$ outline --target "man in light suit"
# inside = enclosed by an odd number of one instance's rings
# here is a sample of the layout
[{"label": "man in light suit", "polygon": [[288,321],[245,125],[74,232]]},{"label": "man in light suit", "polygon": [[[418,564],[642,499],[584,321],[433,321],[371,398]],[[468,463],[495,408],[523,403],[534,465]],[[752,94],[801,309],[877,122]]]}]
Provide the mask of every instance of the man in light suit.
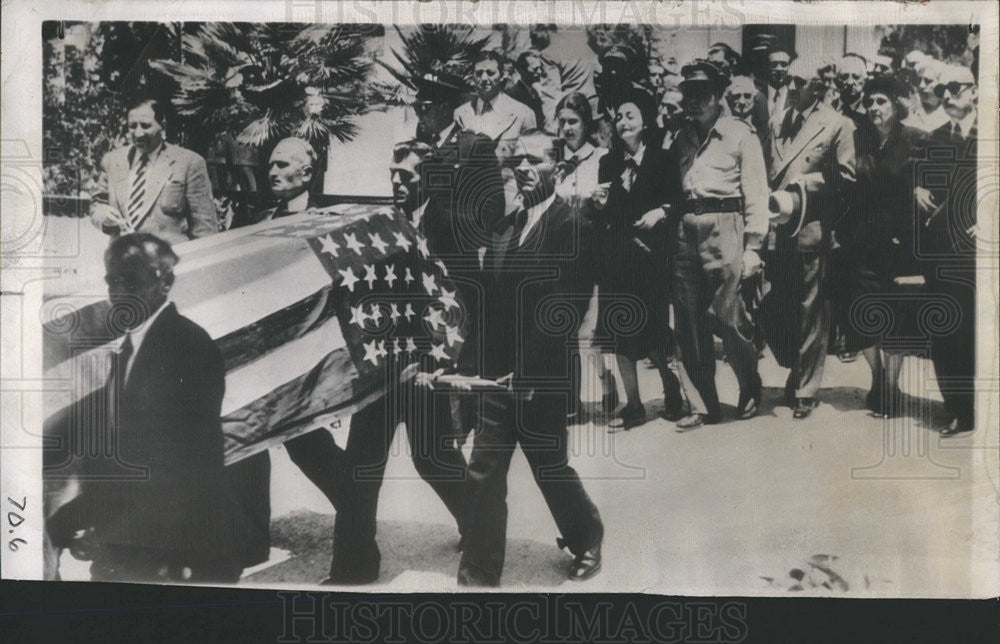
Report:
[{"label": "man in light suit", "polygon": [[170,243],[177,243],[219,232],[219,224],[205,160],[200,155],[165,141],[164,114],[162,106],[156,100],[144,100],[134,105],[128,112],[127,123],[132,146],[109,151],[102,159],[101,171],[91,206],[91,220],[106,233],[115,236],[133,232],[151,233]]},{"label": "man in light suit", "polygon": [[854,127],[851,121],[821,102],[822,84],[813,71],[796,61],[789,69],[789,106],[782,115],[772,121],[768,159],[770,195],[769,205],[775,225],[769,233],[767,275],[773,286],[763,305],[768,342],[781,366],[791,369],[785,388],[786,401],[794,408],[794,418],[806,418],[818,404],[815,397],[821,383],[828,340],[830,313],[824,285],[830,242],[830,232],[847,210],[855,181]]}]

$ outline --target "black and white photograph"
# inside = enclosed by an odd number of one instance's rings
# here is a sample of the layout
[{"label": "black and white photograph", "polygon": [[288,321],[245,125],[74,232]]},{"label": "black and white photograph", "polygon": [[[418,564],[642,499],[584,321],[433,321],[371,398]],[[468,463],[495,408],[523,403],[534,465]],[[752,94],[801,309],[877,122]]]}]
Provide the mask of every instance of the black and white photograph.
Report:
[{"label": "black and white photograph", "polygon": [[[6,578],[387,593],[476,591],[752,596],[984,598],[998,594],[998,329],[997,6],[987,2],[859,4],[851,13],[824,3],[527,3],[521,11],[485,0],[479,3],[170,3],[165,12],[127,4],[42,6],[17,28],[35,51],[11,52],[5,22],[3,114],[3,571]],[[29,81],[11,80],[7,65],[35,67]]]}]

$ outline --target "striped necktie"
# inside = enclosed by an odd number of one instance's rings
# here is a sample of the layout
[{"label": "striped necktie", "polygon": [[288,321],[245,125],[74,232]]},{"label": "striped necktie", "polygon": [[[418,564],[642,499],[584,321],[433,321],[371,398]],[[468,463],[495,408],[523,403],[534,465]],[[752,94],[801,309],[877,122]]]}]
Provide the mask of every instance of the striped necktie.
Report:
[{"label": "striped necktie", "polygon": [[137,162],[133,176],[128,205],[128,210],[127,217],[130,230],[135,231],[138,227],[144,214],[146,178],[146,172],[149,160],[147,154],[141,154]]}]

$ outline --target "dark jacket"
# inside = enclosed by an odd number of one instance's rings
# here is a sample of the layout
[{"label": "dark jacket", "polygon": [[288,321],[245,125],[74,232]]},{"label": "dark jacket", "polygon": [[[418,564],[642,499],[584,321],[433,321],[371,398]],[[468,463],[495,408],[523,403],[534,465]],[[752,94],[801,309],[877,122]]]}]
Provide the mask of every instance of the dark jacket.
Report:
[{"label": "dark jacket", "polygon": [[421,231],[427,236],[430,251],[443,261],[448,268],[478,267],[478,248],[488,246],[493,230],[504,213],[503,181],[496,155],[496,144],[486,136],[456,127],[437,148],[432,158],[422,163],[421,176],[427,196],[431,202],[421,223]]},{"label": "dark jacket", "polygon": [[542,101],[538,92],[532,87],[520,78],[512,87],[505,92],[509,96],[515,100],[529,107],[535,114],[537,128],[544,129],[546,124],[542,107]]},{"label": "dark jacket", "polygon": [[956,141],[951,140],[952,123],[949,121],[926,136],[915,148],[915,175],[917,184],[930,190],[939,210],[927,224],[919,227],[918,251],[922,257],[947,262],[958,260],[963,261],[974,258],[976,253],[975,238],[968,230],[977,223],[977,175],[978,161],[977,150],[978,128],[974,126],[968,136]]},{"label": "dark jacket", "polygon": [[96,540],[101,543],[175,551],[194,551],[204,555],[214,552],[224,558],[232,546],[226,537],[228,496],[223,467],[223,437],[219,418],[225,386],[223,362],[216,345],[201,327],[179,314],[173,304],[169,304],[152,324],[135,357],[129,377],[118,398],[117,421],[110,434],[116,439],[117,464],[145,468],[142,480],[110,480],[86,483],[84,495],[89,495]]},{"label": "dark jacket", "polygon": [[485,346],[485,376],[498,377],[511,372],[521,381],[567,383],[569,375],[571,337],[576,333],[590,298],[593,281],[588,269],[593,265],[592,249],[588,247],[589,224],[578,209],[557,197],[527,234],[523,244],[519,243],[520,229],[513,216],[501,223],[485,259],[486,314],[484,320]]}]

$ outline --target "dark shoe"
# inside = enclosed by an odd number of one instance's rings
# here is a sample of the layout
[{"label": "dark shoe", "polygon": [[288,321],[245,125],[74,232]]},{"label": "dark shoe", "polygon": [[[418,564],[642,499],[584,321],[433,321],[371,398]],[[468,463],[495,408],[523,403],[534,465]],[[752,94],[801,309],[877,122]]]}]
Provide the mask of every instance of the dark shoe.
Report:
[{"label": "dark shoe", "polygon": [[818,401],[814,398],[798,398],[793,413],[793,418],[798,419],[802,419],[807,418],[818,405]]},{"label": "dark shoe", "polygon": [[960,434],[974,431],[974,423],[969,420],[961,420],[955,417],[951,422],[938,430],[942,437],[953,437]]},{"label": "dark shoe", "polygon": [[847,351],[838,353],[838,359],[843,363],[850,363],[856,361],[858,356],[857,352],[845,352]]},{"label": "dark shoe", "polygon": [[602,564],[601,546],[599,545],[575,557],[570,567],[568,579],[572,581],[581,582],[590,579],[600,572]]},{"label": "dark shoe", "polygon": [[682,399],[667,402],[660,416],[664,419],[670,422],[675,422],[685,417],[686,413],[685,404],[683,399]]},{"label": "dark shoe", "polygon": [[883,398],[883,387],[877,383],[873,383],[872,389],[868,392],[865,399],[866,407],[869,410],[878,414],[884,409]]},{"label": "dark shoe", "polygon": [[737,418],[740,420],[746,420],[755,416],[759,410],[762,394],[762,383],[759,375],[755,375],[753,382],[747,391],[741,391],[737,407]]},{"label": "dark shoe", "polygon": [[618,431],[627,430],[645,423],[646,419],[645,408],[641,405],[626,405],[621,411],[620,415],[609,422],[609,428]]}]

